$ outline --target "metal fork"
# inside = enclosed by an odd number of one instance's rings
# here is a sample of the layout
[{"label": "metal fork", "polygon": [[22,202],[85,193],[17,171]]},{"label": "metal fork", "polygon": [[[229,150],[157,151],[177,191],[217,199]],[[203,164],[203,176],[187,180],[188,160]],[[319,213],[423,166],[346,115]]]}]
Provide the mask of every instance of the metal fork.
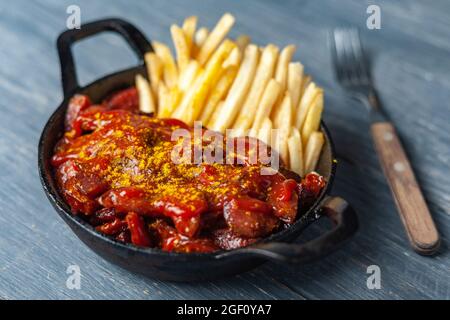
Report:
[{"label": "metal fork", "polygon": [[412,169],[393,124],[389,121],[382,108],[376,92],[369,68],[369,64],[363,51],[358,30],[353,28],[340,29],[334,29],[330,37],[330,43],[336,76],[341,85],[351,97],[357,99],[369,109],[371,122],[371,133],[380,162],[388,181],[402,221],[413,249],[419,253],[429,255],[436,252],[440,243],[439,236]]}]

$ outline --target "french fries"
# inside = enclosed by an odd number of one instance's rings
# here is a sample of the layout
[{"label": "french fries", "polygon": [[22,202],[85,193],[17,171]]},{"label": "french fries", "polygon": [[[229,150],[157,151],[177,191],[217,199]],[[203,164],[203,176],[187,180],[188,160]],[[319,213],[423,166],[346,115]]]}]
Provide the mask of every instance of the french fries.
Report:
[{"label": "french fries", "polygon": [[171,28],[171,33],[176,51],[178,68],[178,69],[181,73],[187,65],[189,61],[189,45],[186,39],[186,37],[182,29],[176,25],[172,25]]},{"label": "french fries", "polygon": [[203,27],[199,29],[198,30],[195,34],[195,45],[199,48],[204,44],[209,34],[209,30],[207,28]]},{"label": "french fries", "polygon": [[298,129],[292,126],[291,131],[291,135],[288,140],[288,148],[290,164],[290,169],[294,172],[301,176],[305,175],[304,174],[304,160],[303,156],[304,156],[302,143],[300,133]]},{"label": "french fries", "polygon": [[169,105],[169,91],[165,84],[164,83],[160,83],[158,87],[158,97],[159,103],[157,116],[161,118],[169,116],[173,110],[170,110]]},{"label": "french fries", "polygon": [[[293,45],[287,45],[281,52],[278,61],[275,73],[275,78],[281,86],[281,91],[283,92],[285,91],[287,87],[288,75],[288,66],[294,53],[296,49],[297,48]],[[279,96],[279,103],[280,101],[283,97]]]},{"label": "french fries", "polygon": [[276,111],[273,120],[274,127],[281,131],[283,136],[287,139],[289,135],[292,123],[292,118],[293,114],[292,107],[292,100],[288,91],[286,93],[280,105]]},{"label": "french fries", "polygon": [[239,110],[246,96],[254,76],[257,65],[259,52],[257,46],[253,45],[249,45],[246,49],[243,62],[242,63],[237,76],[223,105],[223,112],[219,118],[214,122],[211,125],[210,129],[223,132],[232,125]]},{"label": "french fries", "polygon": [[274,149],[289,169],[302,176],[314,170],[320,157],[321,150],[325,142],[323,133],[319,130],[324,104],[323,90],[312,81],[310,76],[305,74],[303,64],[292,60],[295,49],[295,45],[288,45],[281,50],[275,45],[271,44],[261,47],[251,43],[249,35],[240,35],[234,40],[227,39],[227,35],[234,23],[234,17],[227,12],[211,31],[203,27],[197,28],[198,18],[194,16],[186,18],[180,27],[174,24],[170,28],[175,50],[175,59],[167,45],[157,41],[152,43],[155,51],[145,54],[148,80],[138,75],[135,80],[139,96],[140,111],[147,113],[151,113],[160,118],[174,117],[191,125],[196,121],[200,121],[204,127],[224,133],[230,128],[233,137],[248,135],[257,138]]},{"label": "french fries", "polygon": [[193,83],[184,94],[184,95],[180,102],[175,109],[171,115],[171,117],[176,118],[182,120],[185,115],[189,106],[189,105],[193,99],[196,92],[200,86],[203,80],[204,76],[204,71],[200,71],[195,79]]},{"label": "french fries", "polygon": [[[203,76],[198,88],[194,94],[192,102],[187,114],[185,113],[181,120],[183,120],[188,124],[192,125],[195,120],[201,113],[202,108],[205,100],[210,88],[210,86],[216,83],[220,74],[222,64],[231,51],[235,48],[235,44],[229,40],[225,40],[214,54],[210,60],[207,65]],[[224,130],[227,128],[225,126]]]},{"label": "french fries", "polygon": [[210,94],[205,107],[202,112],[200,117],[200,121],[205,124],[209,123],[210,118],[220,101],[224,98],[232,84],[236,76],[238,69],[236,66],[228,66],[224,71],[217,83],[217,84]]},{"label": "french fries", "polygon": [[136,87],[138,91],[139,99],[139,105],[140,111],[144,112],[145,113],[153,113],[156,111],[152,94],[149,83],[148,82],[142,75],[138,74],[135,79]]},{"label": "french fries", "polygon": [[305,119],[307,115],[309,109],[318,92],[318,90],[316,86],[313,82],[308,85],[301,99],[298,107],[296,113],[296,117],[295,124],[296,128],[301,129],[303,125]]},{"label": "french fries", "polygon": [[285,166],[289,168],[288,147],[287,140],[282,135],[280,131],[278,130],[273,130],[272,133],[271,145],[274,150],[277,151]]},{"label": "french fries", "polygon": [[242,55],[240,49],[237,47],[233,49],[230,54],[224,62],[222,66],[225,70],[227,67],[234,66],[239,66],[241,59]]},{"label": "french fries", "polygon": [[301,130],[302,140],[303,144],[306,144],[310,136],[313,132],[318,130],[320,126],[321,116],[323,109],[323,92],[320,88],[317,93],[309,109],[303,125]]},{"label": "french fries", "polygon": [[281,90],[281,85],[275,79],[271,79],[267,85],[264,91],[262,98],[257,111],[255,117],[252,128],[253,131],[258,131],[261,126],[264,119],[266,117],[270,114],[274,104],[276,101]]},{"label": "french fries", "polygon": [[182,26],[182,29],[190,52],[192,48],[194,41],[195,32],[198,18],[196,16],[193,16],[186,18]]},{"label": "french fries", "polygon": [[271,140],[272,121],[269,119],[271,118],[266,117],[263,121],[258,133],[258,139],[265,143],[265,144],[270,145],[271,141],[270,138]]},{"label": "french fries", "polygon": [[163,75],[166,85],[170,88],[177,84],[178,75],[178,71],[173,57],[169,48],[165,45],[159,42],[153,41],[153,46],[157,55],[163,64]]},{"label": "french fries", "polygon": [[179,88],[175,87],[168,89],[164,86],[161,86],[161,95],[163,95],[164,103],[162,103],[161,107],[158,111],[158,117],[163,118],[171,117],[170,116],[172,112],[173,112],[180,100],[182,94]]},{"label": "french fries", "polygon": [[235,130],[234,133],[237,136],[244,134],[246,130],[251,127],[256,114],[257,109],[263,94],[264,90],[273,74],[278,54],[278,49],[275,45],[269,44],[263,51],[259,65],[252,85],[243,107],[244,112],[241,112],[233,126]]},{"label": "french fries", "polygon": [[213,52],[218,46],[225,37],[233,25],[235,20],[233,16],[227,13],[221,18],[215,27],[208,36],[201,47],[197,55],[197,59],[201,65],[204,65]]},{"label": "french fries", "polygon": [[145,54],[145,61],[147,68],[147,72],[149,76],[150,80],[150,84],[154,95],[158,95],[158,86],[161,80],[163,72],[163,65],[161,61],[155,53],[151,52]]},{"label": "french fries", "polygon": [[309,172],[314,171],[315,168],[319,159],[321,150],[324,143],[324,137],[322,132],[317,132],[317,131],[312,133],[309,139],[306,147],[305,158],[305,172]]},{"label": "french fries", "polygon": [[297,106],[299,101],[302,89],[302,83],[304,66],[299,62],[290,62],[288,68],[288,89],[291,96],[291,101],[293,106]]},{"label": "french fries", "polygon": [[301,93],[300,96],[301,98],[305,92],[306,89],[311,82],[311,76],[307,75],[302,79]]},{"label": "french fries", "polygon": [[273,121],[273,125],[278,131],[277,135],[280,140],[280,150],[278,150],[285,164],[289,166],[288,145],[287,144],[291,128],[292,118],[292,107],[291,96],[287,90],[280,105],[277,109],[274,116]]},{"label": "french fries", "polygon": [[178,80],[178,85],[179,89],[183,91],[187,91],[197,76],[200,71],[200,67],[197,61],[193,60],[191,60],[181,74]]}]

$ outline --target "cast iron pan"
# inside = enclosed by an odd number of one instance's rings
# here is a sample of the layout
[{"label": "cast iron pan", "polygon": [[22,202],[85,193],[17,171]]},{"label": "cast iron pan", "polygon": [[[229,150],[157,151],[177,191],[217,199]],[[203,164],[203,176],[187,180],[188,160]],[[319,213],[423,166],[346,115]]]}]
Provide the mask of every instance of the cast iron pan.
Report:
[{"label": "cast iron pan", "polygon": [[[71,215],[69,207],[61,195],[55,182],[50,161],[55,144],[62,135],[65,112],[70,98],[75,92],[88,95],[94,103],[99,101],[113,91],[133,85],[136,74],[146,75],[143,59],[144,53],[152,50],[150,43],[141,32],[128,22],[118,19],[107,19],[85,24],[78,30],[70,30],[62,33],[57,40],[57,44],[60,60],[64,100],[51,116],[44,128],[39,141],[38,162],[40,177],[46,195],[57,212],[79,238],[96,253],[109,261],[129,270],[160,279],[178,281],[195,281],[215,279],[244,272],[253,268],[268,260],[272,260],[284,263],[304,263],[319,259],[334,251],[356,232],[358,226],[356,214],[342,198],[329,196],[335,170],[334,151],[330,135],[324,123],[320,126],[326,140],[317,171],[326,178],[327,184],[322,193],[312,208],[290,227],[272,235],[260,242],[248,247],[229,251],[219,251],[212,253],[195,253],[189,254],[164,252],[158,249],[137,247],[130,244],[122,244],[95,231],[93,227],[78,217]],[[84,87],[79,87],[71,49],[72,44],[77,41],[104,31],[116,32],[124,38],[140,59],[140,65],[135,67],[106,76]],[[322,217],[327,217],[335,223],[333,228],[317,238],[303,244],[291,244],[304,229]]]}]

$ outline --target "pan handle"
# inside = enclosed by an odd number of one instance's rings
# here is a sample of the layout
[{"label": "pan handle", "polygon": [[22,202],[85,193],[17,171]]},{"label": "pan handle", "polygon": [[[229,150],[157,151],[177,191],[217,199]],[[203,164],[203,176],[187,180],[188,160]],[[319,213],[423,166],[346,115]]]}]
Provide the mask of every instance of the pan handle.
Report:
[{"label": "pan handle", "polygon": [[334,228],[317,238],[301,244],[278,242],[270,242],[257,244],[245,248],[234,250],[217,255],[216,258],[223,258],[236,255],[252,255],[279,262],[300,263],[305,263],[313,261],[325,256],[336,250],[341,244],[354,235],[358,228],[358,220],[355,212],[349,204],[343,199],[339,197],[327,197],[324,201],[321,208],[321,214],[334,222]]},{"label": "pan handle", "polygon": [[71,46],[76,42],[80,40],[105,31],[111,31],[117,33],[123,37],[136,54],[141,64],[144,64],[144,54],[152,49],[150,42],[147,39],[137,28],[128,22],[117,18],[112,18],[108,19],[100,20],[81,25],[81,29],[68,30],[62,33],[57,40],[57,47],[60,61],[62,84],[65,98],[72,96],[79,87]]}]

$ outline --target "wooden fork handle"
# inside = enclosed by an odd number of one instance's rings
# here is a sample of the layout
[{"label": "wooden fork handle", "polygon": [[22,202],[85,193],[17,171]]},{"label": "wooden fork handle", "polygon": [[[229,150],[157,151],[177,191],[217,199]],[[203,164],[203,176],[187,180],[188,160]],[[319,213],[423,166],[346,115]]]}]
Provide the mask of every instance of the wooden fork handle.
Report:
[{"label": "wooden fork handle", "polygon": [[375,145],[383,170],[388,181],[401,218],[412,246],[415,251],[421,254],[430,255],[436,252],[440,243],[439,235],[420,189],[417,182],[413,171],[394,127],[390,122],[376,122],[371,125],[371,131]]}]

